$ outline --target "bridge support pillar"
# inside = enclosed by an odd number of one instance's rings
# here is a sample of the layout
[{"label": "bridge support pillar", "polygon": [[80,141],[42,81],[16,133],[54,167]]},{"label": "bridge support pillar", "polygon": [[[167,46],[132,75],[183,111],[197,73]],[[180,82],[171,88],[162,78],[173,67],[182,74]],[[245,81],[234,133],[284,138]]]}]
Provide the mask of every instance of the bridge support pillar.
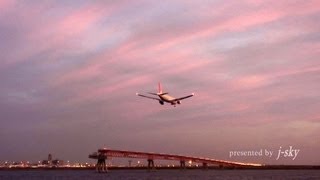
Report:
[{"label": "bridge support pillar", "polygon": [[106,162],[105,162],[107,157],[103,154],[101,153],[99,153],[98,156],[98,160],[96,166],[96,171],[100,173],[103,172],[107,172],[107,169]]},{"label": "bridge support pillar", "polygon": [[155,165],[154,167],[154,160],[152,159],[148,159],[148,169],[154,169]]},{"label": "bridge support pillar", "polygon": [[180,167],[181,169],[185,169],[186,167],[185,162],[186,161],[182,160],[180,162]]},{"label": "bridge support pillar", "polygon": [[203,163],[203,169],[207,170],[208,168],[208,164],[207,163]]}]

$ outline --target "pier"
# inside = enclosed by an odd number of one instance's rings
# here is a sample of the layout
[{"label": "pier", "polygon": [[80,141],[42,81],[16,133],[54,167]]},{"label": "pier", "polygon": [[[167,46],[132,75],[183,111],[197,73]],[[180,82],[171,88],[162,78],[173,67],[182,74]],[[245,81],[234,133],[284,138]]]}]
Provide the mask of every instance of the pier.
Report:
[{"label": "pier", "polygon": [[103,172],[107,171],[107,167],[105,161],[108,157],[119,158],[132,158],[145,159],[148,163],[148,169],[155,169],[155,160],[165,160],[176,161],[180,162],[180,168],[186,168],[186,162],[190,162],[189,161],[201,164],[203,168],[207,168],[210,165],[216,165],[222,168],[225,167],[259,167],[263,166],[262,164],[248,163],[237,162],[221,160],[214,159],[201,157],[197,157],[180,155],[168,154],[149,152],[128,151],[124,150],[115,150],[103,148],[98,150],[98,152],[89,155],[89,158],[93,159],[97,159],[96,171]]}]

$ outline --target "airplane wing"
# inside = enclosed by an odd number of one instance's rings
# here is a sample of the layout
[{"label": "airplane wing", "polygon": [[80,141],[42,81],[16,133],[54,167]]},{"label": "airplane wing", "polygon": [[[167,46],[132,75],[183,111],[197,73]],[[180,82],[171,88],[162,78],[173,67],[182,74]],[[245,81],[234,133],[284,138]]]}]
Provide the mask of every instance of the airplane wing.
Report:
[{"label": "airplane wing", "polygon": [[190,95],[178,98],[174,99],[177,101],[181,100],[192,97],[193,95],[194,97],[194,93],[193,93]]},{"label": "airplane wing", "polygon": [[161,99],[153,97],[147,96],[137,93],[136,94],[136,95],[147,98],[155,100],[161,100]]}]

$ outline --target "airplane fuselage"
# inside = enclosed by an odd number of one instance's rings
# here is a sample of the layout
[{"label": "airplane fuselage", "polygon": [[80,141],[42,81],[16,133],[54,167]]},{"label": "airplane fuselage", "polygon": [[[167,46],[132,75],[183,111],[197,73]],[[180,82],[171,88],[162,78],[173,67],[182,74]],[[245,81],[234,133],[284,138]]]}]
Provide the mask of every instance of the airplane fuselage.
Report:
[{"label": "airplane fuselage", "polygon": [[176,103],[180,104],[180,101],[176,101],[175,99],[177,99],[167,94],[163,94],[165,95],[158,95],[161,100],[165,102],[170,103],[173,105],[178,104]]}]

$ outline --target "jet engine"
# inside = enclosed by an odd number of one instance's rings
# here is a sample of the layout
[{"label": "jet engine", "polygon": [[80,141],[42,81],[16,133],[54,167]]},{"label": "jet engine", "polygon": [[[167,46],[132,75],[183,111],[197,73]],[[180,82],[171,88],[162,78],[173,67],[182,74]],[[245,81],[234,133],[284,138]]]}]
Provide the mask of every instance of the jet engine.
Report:
[{"label": "jet engine", "polygon": [[177,101],[177,104],[181,104],[181,101]]},{"label": "jet engine", "polygon": [[164,105],[164,102],[160,100],[159,99],[159,103],[162,105]]}]

